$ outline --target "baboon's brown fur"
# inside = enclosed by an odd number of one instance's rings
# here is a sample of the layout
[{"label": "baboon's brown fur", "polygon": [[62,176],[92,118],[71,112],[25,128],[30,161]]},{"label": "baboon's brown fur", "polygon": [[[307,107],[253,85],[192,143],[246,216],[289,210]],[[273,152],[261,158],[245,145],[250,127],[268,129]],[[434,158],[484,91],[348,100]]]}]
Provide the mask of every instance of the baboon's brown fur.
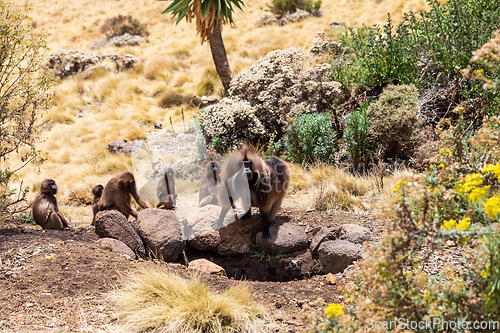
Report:
[{"label": "baboon's brown fur", "polygon": [[218,205],[218,194],[220,186],[221,181],[220,176],[220,167],[218,162],[214,161],[211,161],[206,164],[206,170],[205,175],[200,185],[199,196],[199,208],[210,204],[214,205]]},{"label": "baboon's brown fur", "polygon": [[130,172],[124,172],[112,178],[106,185],[99,200],[96,213],[105,210],[117,210],[124,214],[127,218],[131,215],[135,218],[137,218],[137,213],[131,209],[131,196],[133,196],[135,200],[143,209],[148,208],[147,204],[139,197],[137,190],[134,175]]},{"label": "baboon's brown fur", "polygon": [[95,186],[92,189],[92,193],[94,197],[92,206],[93,214],[93,219],[91,225],[94,225],[95,220],[95,216],[98,210],[98,204],[103,192],[104,187],[100,184]]},{"label": "baboon's brown fur", "polygon": [[160,208],[162,206],[167,209],[173,209],[176,204],[177,192],[176,194],[175,190],[174,170],[169,166],[164,172],[163,177],[159,181],[157,187],[157,194],[159,201],[156,208]]},{"label": "baboon's brown fur", "polygon": [[72,229],[72,228],[60,212],[58,208],[57,200],[54,195],[57,193],[57,187],[55,181],[51,179],[45,179],[41,184],[40,192],[37,195],[32,205],[32,213],[35,223],[39,225],[44,229],[62,229],[67,228]]},{"label": "baboon's brown fur", "polygon": [[[241,150],[231,156],[228,162],[223,179],[223,183],[220,188],[219,195],[219,200],[222,210],[219,218],[219,222],[223,221],[227,213],[232,206],[232,202],[242,197],[243,191],[240,186],[236,186],[237,182],[241,182],[242,177],[248,181],[248,187],[250,192],[251,206],[259,208],[261,217],[261,228],[264,238],[269,238],[269,223],[274,221],[283,199],[286,193],[290,178],[290,169],[286,162],[276,158],[263,158],[258,155],[252,147],[245,145]],[[250,211],[245,215],[249,215]]]}]

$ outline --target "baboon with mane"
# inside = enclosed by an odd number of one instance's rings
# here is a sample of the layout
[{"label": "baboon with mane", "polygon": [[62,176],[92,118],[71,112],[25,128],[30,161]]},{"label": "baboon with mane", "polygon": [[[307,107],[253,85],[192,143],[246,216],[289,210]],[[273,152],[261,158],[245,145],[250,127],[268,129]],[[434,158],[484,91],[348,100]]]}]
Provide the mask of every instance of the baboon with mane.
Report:
[{"label": "baboon with mane", "polygon": [[[250,193],[251,207],[259,207],[261,218],[261,229],[263,238],[267,239],[270,237],[269,230],[269,223],[275,220],[277,213],[286,194],[290,178],[290,167],[283,161],[276,158],[262,158],[255,152],[254,148],[244,144],[242,149],[231,156],[228,162],[220,189],[219,194],[219,201],[222,209],[219,218],[218,223],[222,222],[233,204],[234,201],[243,197],[247,188]],[[248,217],[251,213],[250,209],[243,217]]]}]

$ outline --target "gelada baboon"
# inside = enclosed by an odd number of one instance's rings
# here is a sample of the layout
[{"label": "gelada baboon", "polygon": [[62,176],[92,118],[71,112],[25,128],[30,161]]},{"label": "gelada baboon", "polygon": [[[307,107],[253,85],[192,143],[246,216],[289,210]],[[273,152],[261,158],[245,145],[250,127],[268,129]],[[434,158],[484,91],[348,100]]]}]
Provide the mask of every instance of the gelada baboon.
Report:
[{"label": "gelada baboon", "polygon": [[159,202],[156,207],[159,208],[162,206],[167,209],[173,209],[176,204],[177,194],[175,191],[174,171],[170,166],[164,170],[163,177],[159,181],[157,187],[157,195]]},{"label": "gelada baboon", "polygon": [[105,210],[117,210],[124,214],[127,218],[131,215],[136,219],[138,214],[131,209],[131,196],[133,196],[135,200],[143,209],[148,208],[147,204],[140,198],[138,194],[134,177],[131,172],[124,172],[112,178],[105,186],[100,199],[97,205],[96,213]]},{"label": "gelada baboon", "polygon": [[101,198],[104,187],[100,184],[95,186],[92,188],[92,193],[94,197],[92,206],[93,214],[93,219],[91,225],[94,225],[95,220],[95,216],[98,210],[98,205],[100,198]]},{"label": "gelada baboon", "polygon": [[[218,223],[222,222],[233,204],[234,201],[242,197],[247,188],[250,193],[251,207],[258,207],[260,211],[262,236],[267,239],[270,237],[269,230],[269,223],[274,220],[280,207],[288,186],[290,178],[290,170],[288,165],[283,161],[276,158],[263,158],[257,155],[253,148],[245,145],[241,150],[231,156],[227,165],[219,193],[219,201],[222,208]],[[241,186],[241,179],[248,182],[248,186]],[[251,213],[250,209],[243,217],[249,217]]]},{"label": "gelada baboon", "polygon": [[54,195],[57,193],[57,187],[55,181],[51,179],[45,179],[41,184],[40,192],[37,195],[32,205],[32,213],[35,223],[39,225],[44,229],[73,229],[59,211],[57,201]]},{"label": "gelada baboon", "polygon": [[220,186],[221,181],[220,176],[220,170],[219,163],[215,161],[211,161],[206,164],[206,171],[203,179],[200,185],[199,196],[199,208],[210,204],[217,205],[219,201],[218,198],[218,194]]}]

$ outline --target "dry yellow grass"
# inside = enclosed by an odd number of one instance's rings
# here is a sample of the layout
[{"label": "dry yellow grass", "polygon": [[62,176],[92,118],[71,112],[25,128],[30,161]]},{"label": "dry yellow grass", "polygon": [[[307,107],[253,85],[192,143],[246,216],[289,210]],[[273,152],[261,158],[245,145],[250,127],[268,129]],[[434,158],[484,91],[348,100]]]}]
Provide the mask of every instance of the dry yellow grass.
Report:
[{"label": "dry yellow grass", "polygon": [[309,209],[330,210],[357,211],[375,209],[385,202],[395,202],[397,199],[397,195],[391,191],[399,180],[411,181],[414,177],[414,172],[404,169],[398,170],[389,175],[384,175],[381,180],[379,175],[373,174],[366,176],[356,176],[346,171],[334,166],[320,165],[313,166],[307,169],[297,165],[291,165],[292,175],[290,191],[294,206],[299,205]]},{"label": "dry yellow grass", "polygon": [[249,333],[255,333],[262,332],[263,309],[251,299],[250,291],[241,282],[222,293],[217,293],[211,290],[196,276],[185,278],[173,273],[167,273],[157,268],[149,267],[127,279],[122,288],[114,292],[111,296],[117,307],[115,313],[118,318],[118,322],[126,331],[141,332],[145,331],[181,333],[230,333],[234,332]]},{"label": "dry yellow grass", "polygon": [[[30,188],[36,189],[44,178],[54,178],[59,186],[58,200],[63,204],[77,204],[70,198],[80,197],[98,183],[105,184],[114,174],[131,168],[130,158],[112,155],[106,151],[106,144],[114,140],[143,138],[155,129],[152,125],[162,123],[165,132],[171,118],[177,131],[183,130],[179,106],[161,107],[160,99],[163,93],[174,92],[186,97],[209,91],[220,92],[222,84],[213,76],[214,68],[208,44],[201,45],[194,26],[183,21],[176,26],[170,16],[161,14],[169,2],[125,0],[41,1],[14,0],[14,5],[22,9],[32,8],[30,15],[38,31],[49,31],[48,44],[51,49],[77,50],[90,53],[122,54],[129,53],[138,57],[140,61],[136,68],[122,73],[96,73],[86,80],[79,76],[64,79],[55,89],[54,106],[42,117],[45,123],[39,147],[43,154],[47,154],[47,160],[42,165],[30,165],[15,175],[13,188],[22,180]],[[243,71],[266,53],[280,48],[299,47],[307,51],[318,32],[325,31],[332,22],[383,24],[389,11],[396,22],[402,18],[402,13],[411,9],[417,10],[425,7],[425,0],[353,0],[323,1],[322,8],[324,15],[319,18],[309,18],[297,23],[281,26],[256,27],[255,22],[265,11],[270,0],[247,1],[247,8],[234,14],[235,26],[223,28],[223,36],[234,76]],[[131,15],[146,25],[149,32],[148,43],[140,46],[120,48],[111,47],[90,51],[90,45],[94,39],[104,39],[100,29],[105,20],[118,15]],[[69,213],[77,223],[90,223],[90,215],[81,209],[68,207]],[[184,112],[187,119],[197,114],[198,110],[185,106]],[[14,159],[1,163],[15,169],[21,162]]]}]

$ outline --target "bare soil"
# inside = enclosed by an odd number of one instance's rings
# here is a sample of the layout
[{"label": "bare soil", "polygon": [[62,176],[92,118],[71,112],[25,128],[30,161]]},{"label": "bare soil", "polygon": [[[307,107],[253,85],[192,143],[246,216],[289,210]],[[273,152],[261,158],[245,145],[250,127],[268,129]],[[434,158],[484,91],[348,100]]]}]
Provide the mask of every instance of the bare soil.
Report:
[{"label": "bare soil", "polygon": [[[132,260],[120,255],[100,249],[96,242],[98,238],[91,226],[84,226],[73,231],[39,230],[37,226],[30,224],[13,223],[0,228],[0,331],[5,332],[91,332],[107,331],[120,332],[119,326],[113,313],[113,305],[106,295],[125,282],[128,275],[150,265],[155,265],[184,274],[189,270],[179,263],[167,263],[154,260]],[[328,284],[325,275],[316,275],[306,279],[295,279],[285,282],[273,281],[246,281],[256,300],[268,308],[269,323],[266,327],[267,332],[303,332],[309,324],[307,317],[314,309],[319,313],[330,302],[343,302],[344,274],[336,274],[336,283]],[[278,218],[303,226],[306,230],[319,226],[333,226],[349,223],[355,223],[371,229],[377,236],[380,232],[380,225],[369,213],[327,212],[309,211],[284,208]],[[232,278],[203,275],[203,279],[216,290],[222,291],[238,281]],[[249,255],[238,260],[255,261],[260,260]]]}]

